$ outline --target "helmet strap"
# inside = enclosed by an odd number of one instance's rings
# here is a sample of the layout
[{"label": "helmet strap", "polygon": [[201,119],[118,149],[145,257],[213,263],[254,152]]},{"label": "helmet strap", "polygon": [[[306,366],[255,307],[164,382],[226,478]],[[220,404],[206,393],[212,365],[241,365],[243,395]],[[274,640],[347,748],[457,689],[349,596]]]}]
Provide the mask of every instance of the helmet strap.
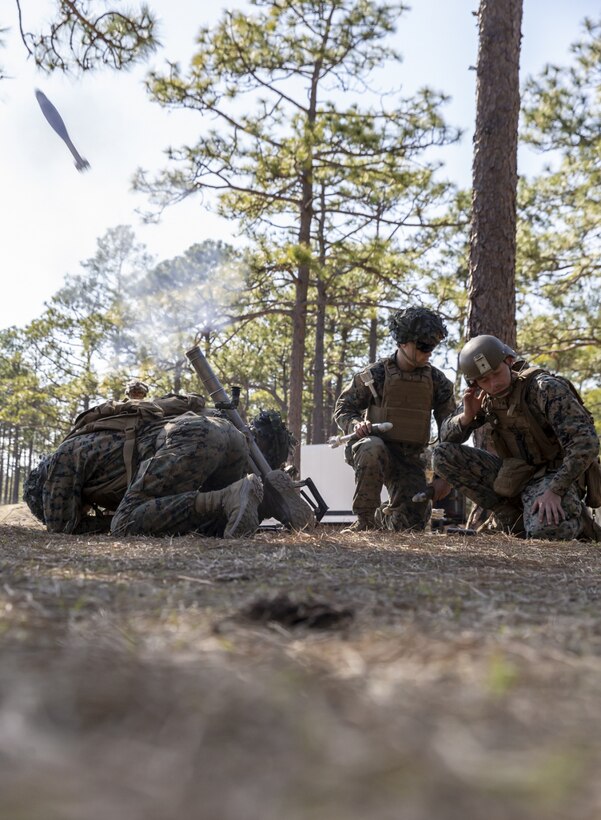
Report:
[{"label": "helmet strap", "polygon": [[[415,357],[415,353],[412,360],[400,344],[398,345],[397,354],[400,353],[403,358],[411,367],[412,370],[418,367],[418,363]],[[397,363],[398,365],[398,360]],[[402,369],[404,368],[399,368]]]}]

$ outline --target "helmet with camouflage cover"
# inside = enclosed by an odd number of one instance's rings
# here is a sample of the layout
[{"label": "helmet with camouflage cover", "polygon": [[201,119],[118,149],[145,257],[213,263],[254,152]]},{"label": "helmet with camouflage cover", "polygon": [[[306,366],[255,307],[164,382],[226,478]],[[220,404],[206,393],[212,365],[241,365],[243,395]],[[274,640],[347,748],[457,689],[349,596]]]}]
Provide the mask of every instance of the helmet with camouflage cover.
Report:
[{"label": "helmet with camouflage cover", "polygon": [[447,330],[440,316],[426,307],[417,306],[403,309],[396,312],[389,319],[388,325],[392,336],[399,345],[414,341],[420,341],[434,346],[447,336]]},{"label": "helmet with camouflage cover", "polygon": [[43,523],[45,523],[45,518],[43,502],[43,488],[46,481],[51,460],[51,456],[45,456],[41,458],[37,467],[33,468],[25,480],[23,491],[23,499],[27,504],[31,512]]},{"label": "helmet with camouflage cover", "polygon": [[284,423],[280,413],[274,410],[263,410],[253,418],[250,426],[255,439],[266,460],[273,469],[279,469],[292,455],[298,443],[296,439],[290,432]]},{"label": "helmet with camouflage cover", "polygon": [[125,393],[130,398],[132,393],[135,394],[140,395],[145,397],[149,391],[149,386],[144,382],[138,379],[133,379],[128,381],[125,387]]},{"label": "helmet with camouflage cover", "polygon": [[469,340],[459,353],[459,368],[468,382],[481,378],[497,368],[507,356],[516,357],[517,355],[515,351],[495,336],[489,335],[478,335]]}]

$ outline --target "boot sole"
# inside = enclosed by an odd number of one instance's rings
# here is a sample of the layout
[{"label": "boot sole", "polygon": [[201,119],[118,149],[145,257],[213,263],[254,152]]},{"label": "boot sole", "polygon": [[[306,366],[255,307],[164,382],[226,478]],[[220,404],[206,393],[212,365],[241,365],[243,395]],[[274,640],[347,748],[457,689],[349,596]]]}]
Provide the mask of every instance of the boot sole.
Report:
[{"label": "boot sole", "polygon": [[245,482],[240,491],[240,507],[234,521],[230,522],[229,520],[224,532],[223,538],[232,538],[252,535],[257,530],[259,525],[258,508],[263,496],[263,487],[260,479],[256,475],[246,476]]},{"label": "boot sole", "polygon": [[306,530],[315,528],[315,516],[313,510],[303,499],[293,484],[292,480],[288,474],[281,470],[273,470],[264,477],[265,502],[270,514],[288,528],[295,530]]}]

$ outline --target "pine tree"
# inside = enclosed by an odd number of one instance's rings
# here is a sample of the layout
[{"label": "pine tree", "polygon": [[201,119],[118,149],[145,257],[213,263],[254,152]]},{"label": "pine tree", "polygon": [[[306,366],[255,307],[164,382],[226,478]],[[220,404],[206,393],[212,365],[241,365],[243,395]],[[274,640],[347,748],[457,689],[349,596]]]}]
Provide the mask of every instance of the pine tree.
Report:
[{"label": "pine tree", "polygon": [[[336,260],[343,245],[356,256],[349,270],[356,270],[366,242],[390,240],[403,225],[412,231],[431,221],[428,209],[448,192],[445,186],[434,181],[434,167],[424,161],[423,153],[432,144],[442,144],[458,136],[446,127],[437,110],[443,98],[425,88],[412,100],[389,99],[384,106],[365,106],[361,97],[373,70],[397,55],[384,42],[392,31],[402,7],[370,0],[254,0],[254,15],[228,11],[214,30],[200,29],[199,46],[187,76],[173,63],[166,77],[154,73],[148,86],[154,98],[164,106],[197,110],[203,115],[203,131],[196,145],[169,150],[173,168],[152,181],[141,171],[136,182],[160,208],[198,191],[217,193],[219,213],[239,220],[243,230],[257,246],[265,264],[254,269],[273,272],[272,290],[280,299],[280,309],[291,325],[288,409],[288,424],[300,439],[309,360],[317,369],[314,400],[321,406],[320,386],[323,378],[323,307],[329,308],[334,297],[326,285],[334,272],[346,273],[350,267],[340,268]],[[316,357],[307,354],[308,336],[315,329]]]}]

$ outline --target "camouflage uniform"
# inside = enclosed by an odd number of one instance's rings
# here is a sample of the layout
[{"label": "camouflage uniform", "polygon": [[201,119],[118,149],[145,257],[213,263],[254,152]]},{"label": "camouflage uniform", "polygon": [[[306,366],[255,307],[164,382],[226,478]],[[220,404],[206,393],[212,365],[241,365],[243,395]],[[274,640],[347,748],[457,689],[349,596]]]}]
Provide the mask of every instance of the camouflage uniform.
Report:
[{"label": "camouflage uniform", "polygon": [[[45,522],[49,531],[73,533],[107,531],[110,525],[112,534],[175,534],[197,529],[212,535],[222,532],[226,521],[219,516],[203,517],[195,512],[194,501],[198,490],[208,491],[222,488],[243,477],[248,471],[248,444],[244,435],[226,419],[189,412],[169,420],[151,421],[143,424],[136,434],[136,471],[128,489],[123,453],[125,433],[116,431],[102,430],[67,438],[50,459],[43,491],[43,507]],[[112,494],[122,497],[113,518],[87,515],[87,506],[94,504],[106,504],[106,484],[113,484]]]},{"label": "camouflage uniform", "polygon": [[252,535],[262,518],[275,517],[288,527],[304,530],[315,525],[314,511],[301,497],[288,475],[277,468],[287,457],[295,442],[276,411],[261,411],[248,428],[271,469],[262,480],[247,474],[252,468],[247,437],[219,410],[205,410],[203,396],[170,394],[150,401],[105,402],[79,415],[71,432],[52,456],[41,461],[25,480],[24,498],[33,514],[52,531],[73,533],[106,532],[112,526],[113,534],[174,534],[193,530],[226,538]]},{"label": "camouflage uniform", "polygon": [[222,489],[245,476],[248,471],[249,446],[245,436],[226,419],[188,414],[177,417],[163,427],[156,437],[154,454],[142,461],[113,517],[110,532],[115,535],[136,534],[177,534],[198,529],[207,534],[215,534],[225,526],[225,520],[205,520],[195,510],[195,500],[199,490],[205,492]]},{"label": "camouflage uniform", "polygon": [[[407,529],[424,530],[432,506],[429,502],[415,503],[411,501],[412,496],[426,488],[425,470],[426,466],[425,446],[400,442],[386,442],[377,435],[364,437],[348,444],[345,453],[347,463],[354,467],[356,484],[352,507],[354,513],[358,515],[380,508],[382,486],[387,487],[390,501],[380,509],[376,517],[378,525],[383,528],[397,530]],[[358,373],[337,399],[334,417],[339,427],[345,432],[352,432],[356,423],[364,419],[366,410],[374,401],[373,395]],[[454,410],[453,385],[439,369],[430,366],[433,385],[432,410],[438,426]],[[396,367],[396,361],[394,353],[389,359],[382,359],[369,366],[374,381],[373,385],[380,399],[383,394],[386,361]]]},{"label": "camouflage uniform", "polygon": [[[558,443],[561,455],[558,461],[540,466],[517,496],[506,498],[495,492],[493,485],[503,463],[503,459],[483,450],[462,445],[476,429],[488,422],[482,411],[464,430],[458,420],[463,411],[463,404],[441,425],[441,442],[434,450],[434,470],[484,509],[493,510],[499,522],[507,531],[524,532],[529,537],[553,540],[569,540],[577,537],[582,529],[583,474],[599,451],[599,440],[589,416],[564,380],[540,370],[528,383],[524,397],[528,409],[548,438]],[[561,496],[566,518],[556,525],[538,521],[538,513],[532,513],[533,502],[548,489]],[[522,444],[524,462],[536,464],[524,438]],[[516,388],[517,377],[514,372],[512,393]],[[511,402],[511,393],[507,399],[508,407]]]}]

